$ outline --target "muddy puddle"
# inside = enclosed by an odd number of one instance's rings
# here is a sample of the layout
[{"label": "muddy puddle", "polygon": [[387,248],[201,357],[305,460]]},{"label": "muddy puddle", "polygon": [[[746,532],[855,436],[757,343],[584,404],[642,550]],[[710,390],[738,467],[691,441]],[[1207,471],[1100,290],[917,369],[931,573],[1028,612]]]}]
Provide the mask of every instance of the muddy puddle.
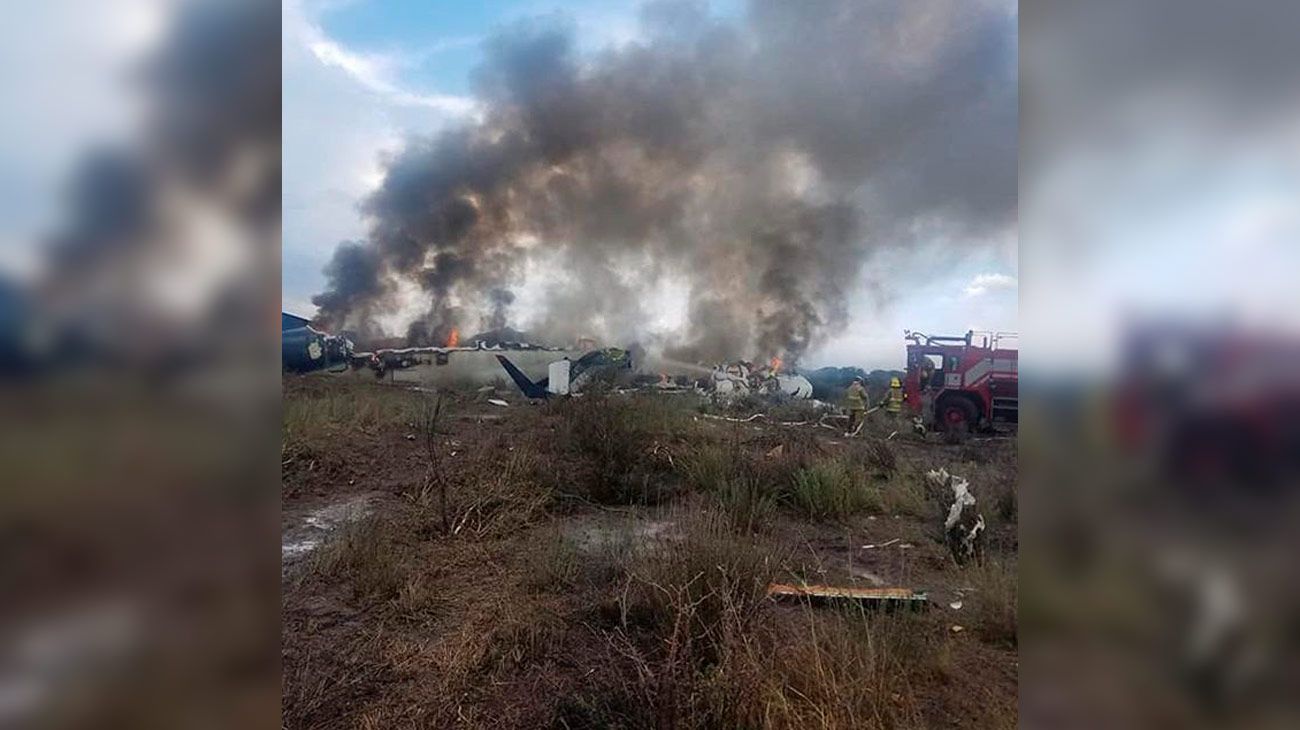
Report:
[{"label": "muddy puddle", "polygon": [[293,562],[308,554],[318,547],[328,534],[342,525],[362,519],[372,513],[374,505],[379,496],[378,492],[353,496],[318,507],[292,521],[290,526],[282,532],[282,562],[286,564]]}]

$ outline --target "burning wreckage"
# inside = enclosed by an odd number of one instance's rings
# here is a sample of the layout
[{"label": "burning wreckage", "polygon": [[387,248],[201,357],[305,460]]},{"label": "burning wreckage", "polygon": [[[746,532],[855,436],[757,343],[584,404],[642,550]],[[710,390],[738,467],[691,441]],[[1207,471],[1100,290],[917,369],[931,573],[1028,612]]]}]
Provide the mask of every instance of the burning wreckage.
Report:
[{"label": "burning wreckage", "polygon": [[[635,345],[628,348],[609,347],[587,351],[575,359],[567,356],[548,363],[546,377],[533,381],[505,355],[497,354],[496,358],[523,394],[528,398],[541,399],[556,395],[574,395],[597,383],[622,389],[633,389],[666,392],[691,392],[708,395],[725,400],[749,394],[779,398],[812,399],[812,383],[802,375],[782,372],[780,358],[773,358],[768,368],[755,368],[752,363],[741,361],[716,365],[706,377],[693,379],[687,376],[670,377],[665,371],[654,374],[637,370],[644,351]],[[705,366],[691,366],[702,370]]]},{"label": "burning wreckage", "polygon": [[[525,397],[535,400],[580,394],[594,385],[618,391],[640,390],[702,394],[720,403],[735,402],[750,396],[780,400],[812,400],[831,397],[845,384],[845,369],[824,368],[806,375],[785,367],[781,357],[772,357],[765,367],[743,359],[709,366],[647,356],[641,347],[598,347],[592,338],[582,338],[572,347],[559,347],[537,343],[525,333],[507,327],[476,334],[463,345],[457,328],[451,328],[443,346],[380,348],[357,353],[350,338],[315,330],[308,320],[283,314],[283,362],[285,371],[372,372],[376,378],[421,382],[497,383],[503,371]],[[961,436],[973,431],[1015,431],[1018,419],[1018,360],[1014,333],[968,332],[961,337],[933,336],[907,330],[907,371],[873,371],[867,379],[881,374],[901,396],[894,411],[908,415],[916,432],[938,431]]]},{"label": "burning wreckage", "polygon": [[[673,363],[665,369],[694,372],[698,377],[646,369],[646,354],[639,346],[598,348],[590,338],[580,339],[576,347],[558,347],[534,342],[524,333],[504,328],[474,335],[463,345],[458,330],[453,328],[442,346],[377,348],[359,353],[348,335],[332,335],[313,328],[308,320],[285,313],[282,317],[282,359],[284,371],[300,373],[327,371],[335,373],[370,371],[377,379],[411,370],[413,380],[437,380],[436,371],[455,364],[452,359],[474,361],[459,369],[460,379],[492,381],[503,371],[525,397],[532,399],[579,394],[596,384],[619,390],[641,389],[660,392],[695,392],[728,401],[749,395],[806,400],[813,398],[813,384],[801,374],[783,369],[781,358],[773,357],[765,368],[742,360],[708,366],[686,363]],[[499,369],[486,367],[484,357],[490,355]]]},{"label": "burning wreckage", "polygon": [[[664,392],[692,392],[711,395],[720,399],[730,399],[749,394],[781,398],[812,399],[812,383],[801,374],[781,372],[781,359],[773,358],[768,368],[755,368],[751,362],[741,361],[716,365],[706,377],[693,379],[687,376],[670,377],[666,372],[652,374],[638,370],[644,351],[634,345],[628,348],[609,347],[587,351],[576,358],[564,357],[548,363],[546,377],[533,381],[505,355],[497,354],[495,358],[525,396],[532,399],[543,399],[555,395],[574,395],[597,383],[622,389],[640,389]],[[704,366],[691,366],[702,370]]]},{"label": "burning wreckage", "polygon": [[374,347],[365,351],[357,351],[352,337],[346,334],[333,335],[314,328],[308,319],[282,313],[282,369],[287,372],[304,373],[323,371],[338,373],[369,371],[377,378],[426,365],[436,367],[450,365],[452,353],[476,353],[506,350],[520,352],[562,352],[563,349],[534,344],[513,330],[505,329],[482,333],[471,338],[469,345],[463,345],[458,330],[453,327],[443,346]]}]

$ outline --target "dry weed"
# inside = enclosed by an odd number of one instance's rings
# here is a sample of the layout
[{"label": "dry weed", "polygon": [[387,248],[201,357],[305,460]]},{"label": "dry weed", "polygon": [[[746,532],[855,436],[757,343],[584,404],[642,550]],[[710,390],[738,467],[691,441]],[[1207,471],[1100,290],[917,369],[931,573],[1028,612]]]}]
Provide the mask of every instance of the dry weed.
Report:
[{"label": "dry weed", "polygon": [[1018,626],[1017,613],[1017,575],[1014,563],[1000,559],[988,558],[980,565],[968,567],[966,574],[974,591],[969,600],[975,629],[984,641],[1016,647]]},{"label": "dry weed", "polygon": [[388,522],[372,517],[346,524],[313,552],[308,561],[307,575],[313,575],[332,581],[343,581],[350,585],[357,595],[378,598],[382,600],[396,596],[404,584],[401,551],[396,548],[391,526]]}]

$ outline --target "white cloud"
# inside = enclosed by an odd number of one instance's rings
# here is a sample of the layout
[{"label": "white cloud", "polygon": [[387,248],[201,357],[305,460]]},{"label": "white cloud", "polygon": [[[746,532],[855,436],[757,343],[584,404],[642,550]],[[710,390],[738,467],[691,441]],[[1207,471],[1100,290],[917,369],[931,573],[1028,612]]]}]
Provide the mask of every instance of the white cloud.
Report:
[{"label": "white cloud", "polygon": [[1005,274],[985,273],[974,277],[964,290],[964,294],[968,297],[977,297],[982,296],[993,290],[1012,290],[1017,288],[1018,283],[1016,278]]},{"label": "white cloud", "polygon": [[[287,2],[284,7],[283,19],[286,42],[300,43],[321,64],[341,70],[365,88],[383,97],[386,102],[397,105],[423,107],[451,114],[472,115],[478,111],[478,104],[470,97],[445,94],[419,93],[402,87],[396,78],[400,69],[410,64],[410,60],[393,54],[359,52],[348,48],[328,36],[319,24],[310,18],[299,2]],[[467,42],[463,37],[446,40],[444,48],[456,47]]]},{"label": "white cloud", "polygon": [[341,69],[368,89],[383,96],[391,103],[407,106],[421,106],[449,113],[469,115],[476,112],[478,106],[472,98],[462,96],[442,94],[422,94],[401,88],[391,79],[394,68],[400,65],[395,58],[386,55],[355,52],[322,35],[313,26],[307,26],[306,31],[316,37],[307,42],[307,46],[315,58],[323,64]]}]

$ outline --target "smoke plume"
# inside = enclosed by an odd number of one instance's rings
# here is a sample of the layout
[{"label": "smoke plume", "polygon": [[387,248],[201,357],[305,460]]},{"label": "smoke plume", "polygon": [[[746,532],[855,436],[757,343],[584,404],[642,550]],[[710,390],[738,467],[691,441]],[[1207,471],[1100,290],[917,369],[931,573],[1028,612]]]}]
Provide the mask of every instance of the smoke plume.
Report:
[{"label": "smoke plume", "polygon": [[328,289],[314,300],[327,327],[365,331],[379,312],[392,311],[399,284],[417,284],[429,303],[417,320],[424,332],[444,330],[464,319],[505,326],[511,302],[529,272],[552,272],[539,309],[523,312],[533,330],[558,340],[586,334],[621,343],[648,336],[651,296],[669,281],[687,291],[686,323],[666,341],[675,356],[699,360],[780,354],[794,359],[846,326],[848,294],[858,286],[873,251],[931,240],[974,238],[1004,229],[1014,221],[1016,197],[1016,61],[1014,8],[967,0],[912,2],[812,1],[795,3],[757,0],[737,19],[718,19],[696,2],[655,3],[642,9],[639,40],[581,56],[575,32],[561,23],[535,21],[505,30],[489,41],[473,87],[483,111],[476,119],[428,138],[412,139],[387,162],[384,182],[362,205],[370,226],[368,241],[342,243],[327,269]]}]

